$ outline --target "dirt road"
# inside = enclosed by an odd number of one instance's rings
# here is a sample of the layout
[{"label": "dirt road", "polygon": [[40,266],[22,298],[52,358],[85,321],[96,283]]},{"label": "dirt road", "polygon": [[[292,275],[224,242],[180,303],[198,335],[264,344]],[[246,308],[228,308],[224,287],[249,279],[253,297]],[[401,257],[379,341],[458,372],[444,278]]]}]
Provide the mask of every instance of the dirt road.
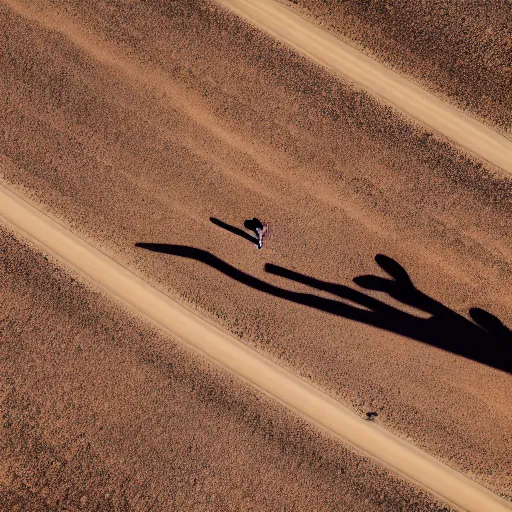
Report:
[{"label": "dirt road", "polygon": [[136,311],[147,316],[177,337],[244,379],[277,399],[298,413],[332,431],[342,439],[442,497],[451,503],[471,512],[506,511],[512,508],[509,503],[418,449],[400,440],[378,426],[363,420],[331,398],[216,328],[159,292],[121,266],[32,207],[2,186],[0,190],[0,213],[4,218],[71,266],[123,301]]},{"label": "dirt road", "polygon": [[328,512],[340,507],[347,512],[395,512],[406,507],[408,512],[455,512],[443,500],[348,445],[217,364],[115,299],[111,294],[71,268],[0,217],[0,321],[3,329],[0,351],[0,414],[3,420],[0,430],[0,508],[1,512],[73,510],[115,512],[120,510],[169,512],[185,510],[231,512],[242,510],[313,510]]},{"label": "dirt road", "polygon": [[380,62],[461,109],[468,114],[481,120],[510,139],[512,132],[510,77],[512,62],[510,27],[512,23],[512,11],[500,0],[481,1],[462,5],[445,2],[440,4],[415,0],[388,0],[384,2],[372,2],[325,0],[321,2],[314,0],[276,0],[307,19],[357,48],[372,58]]},{"label": "dirt road", "polygon": [[272,0],[219,0],[220,3],[299,52],[311,58],[335,72],[347,77],[420,122],[436,130],[465,149],[512,174],[512,142],[461,111],[440,100],[433,95],[368,57],[304,19],[284,6]]},{"label": "dirt road", "polygon": [[[495,336],[512,324],[512,215],[512,182],[510,173],[462,150],[440,132],[414,121],[348,78],[328,70],[216,3],[205,0],[178,2],[85,3],[78,0],[7,1],[0,4],[0,72],[0,166],[7,186],[162,292],[226,330],[246,345],[362,416],[369,411],[379,412],[375,423],[502,496],[511,499],[509,399],[512,371]],[[271,224],[272,236],[258,252],[243,222],[255,216]],[[65,284],[52,295],[53,312],[71,292]],[[34,394],[38,381],[28,370],[22,379]],[[24,359],[13,338],[12,359],[22,366]],[[77,365],[71,355],[61,365],[69,376]],[[50,438],[55,428],[50,415],[41,435]],[[170,473],[153,466],[163,488]],[[102,416],[102,421],[125,421],[121,413]],[[52,387],[60,390],[62,380],[47,378]],[[33,452],[26,465],[40,468]],[[83,395],[76,395],[72,406],[83,404]],[[401,279],[389,281],[389,270]],[[122,397],[124,379],[116,392]],[[143,431],[150,438],[153,425]]]}]

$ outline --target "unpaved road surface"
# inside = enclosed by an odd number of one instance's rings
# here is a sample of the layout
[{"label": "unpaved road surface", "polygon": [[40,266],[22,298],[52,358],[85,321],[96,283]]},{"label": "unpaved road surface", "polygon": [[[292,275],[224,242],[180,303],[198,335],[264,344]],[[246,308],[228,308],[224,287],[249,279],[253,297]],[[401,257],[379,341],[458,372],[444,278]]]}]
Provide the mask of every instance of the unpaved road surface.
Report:
[{"label": "unpaved road surface", "polygon": [[382,463],[465,510],[479,512],[512,510],[510,504],[499,498],[494,494],[418,449],[396,438],[383,429],[359,417],[328,396],[216,328],[159,292],[105,255],[54,222],[2,187],[0,191],[0,214],[8,221],[81,274],[85,275],[138,312],[145,315],[170,332],[174,337],[187,343],[237,375],[275,398],[296,412],[328,429],[347,442],[373,457]]},{"label": "unpaved road surface", "polygon": [[[376,424],[507,499],[512,498],[509,409],[512,379],[508,347],[512,322],[512,182],[509,173],[458,146],[347,77],[324,68],[216,3],[206,1],[92,4],[69,0],[58,2],[1,2],[0,65],[0,166],[6,186],[160,291],[238,338],[244,344],[362,416],[377,411]],[[120,468],[129,437],[119,409],[110,415],[119,425],[100,435],[104,443],[115,433],[116,448],[103,453],[111,468]],[[32,468],[32,483],[45,466],[37,451],[23,452],[29,441],[13,445],[18,451],[16,467]],[[269,223],[271,236],[259,252],[243,222],[255,216]],[[100,425],[110,416],[77,392],[67,403]],[[73,357],[62,360],[62,380],[53,372],[46,381],[53,390],[72,385]],[[60,424],[64,433],[72,429],[72,415],[53,425],[50,414],[46,423],[26,419],[47,440]],[[47,369],[34,358],[24,375],[27,401],[34,398],[40,378],[29,368]],[[69,283],[60,285],[42,306],[58,311],[59,295],[70,298]],[[372,508],[398,509],[385,484],[386,492],[370,499]],[[158,487],[168,476],[163,464],[147,477]],[[13,376],[25,356],[12,342]],[[116,378],[109,389],[122,399],[126,381]],[[62,396],[49,393],[49,409],[59,410]],[[64,492],[36,486],[35,495]],[[97,372],[98,395],[113,396],[103,388]],[[365,499],[355,492],[352,502],[363,508]],[[29,439],[37,433],[24,429],[24,436],[5,439]],[[113,322],[104,335],[117,340]],[[321,496],[325,480],[319,479],[315,496]],[[84,428],[82,440],[86,448],[90,432]],[[35,319],[27,324],[36,340]],[[143,436],[163,427],[150,425]],[[24,409],[15,399],[12,410]],[[147,381],[140,389],[150,393]]]},{"label": "unpaved road surface", "polygon": [[130,312],[105,292],[47,251],[2,222],[0,226],[2,263],[0,275],[2,326],[6,326],[1,347],[0,411],[2,418],[0,441],[0,511],[52,512],[56,510],[147,511],[169,511],[306,510],[311,508],[326,512],[342,506],[347,511],[413,510],[417,512],[448,512],[452,510],[429,493],[340,442],[262,392],[214,364],[144,318]]},{"label": "unpaved road surface", "polygon": [[444,99],[501,131],[510,139],[512,135],[512,93],[511,89],[512,69],[512,8],[503,0],[476,0],[470,3],[450,2],[425,2],[421,0],[376,0],[364,2],[357,0],[348,0],[341,2],[334,0],[277,0],[282,4],[293,10],[387,66],[437,94]]},{"label": "unpaved road surface", "polygon": [[512,141],[492,130],[463,112],[454,108],[423,89],[361,53],[273,0],[219,0],[219,2],[298,51],[310,57],[328,68],[349,78],[422,123],[432,128],[463,147],[512,174]]}]

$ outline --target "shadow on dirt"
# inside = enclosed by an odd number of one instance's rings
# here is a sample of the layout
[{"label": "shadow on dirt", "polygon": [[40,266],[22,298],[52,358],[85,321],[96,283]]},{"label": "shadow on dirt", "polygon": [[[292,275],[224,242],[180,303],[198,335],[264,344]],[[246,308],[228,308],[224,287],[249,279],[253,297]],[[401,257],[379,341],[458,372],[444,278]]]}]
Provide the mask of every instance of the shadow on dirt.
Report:
[{"label": "shadow on dirt", "polygon": [[273,264],[266,264],[265,269],[267,273],[297,282],[348,301],[352,304],[307,293],[296,292],[270,284],[236,268],[206,251],[186,246],[166,244],[136,243],[137,247],[156,252],[193,259],[208,265],[229,277],[252,288],[282,299],[399,334],[507,372],[512,373],[512,333],[498,318],[476,307],[470,310],[471,321],[418,290],[403,267],[392,258],[378,254],[374,261],[392,278],[386,278],[370,275],[356,277],[352,280],[359,287],[384,293],[400,302],[429,314],[430,318],[422,318],[400,310],[351,287],[316,279]]},{"label": "shadow on dirt", "polygon": [[244,221],[244,227],[249,230],[256,233],[256,229],[263,229],[263,224],[259,219],[255,218],[251,219],[249,219]]},{"label": "shadow on dirt", "polygon": [[[239,236],[255,244],[259,241],[257,238],[252,236],[246,232],[241,229],[234,226],[228,224],[220,220],[210,216],[210,221],[214,224],[228,231],[229,232]],[[244,222],[244,226],[248,229],[255,232],[256,225],[253,229],[253,221],[258,219],[252,219],[254,220]],[[248,227],[249,224],[252,227]]]}]

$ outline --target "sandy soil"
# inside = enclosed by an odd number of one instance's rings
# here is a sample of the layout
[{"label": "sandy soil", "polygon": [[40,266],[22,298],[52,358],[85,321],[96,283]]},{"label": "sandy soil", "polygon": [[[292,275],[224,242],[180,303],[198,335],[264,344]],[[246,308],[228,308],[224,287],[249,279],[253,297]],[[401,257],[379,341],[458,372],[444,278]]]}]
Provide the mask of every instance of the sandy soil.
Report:
[{"label": "sandy soil", "polygon": [[435,91],[439,95],[487,123],[508,136],[512,137],[512,8],[507,0],[474,0],[469,2],[402,0],[277,0],[332,33],[356,46],[369,55],[418,83]]},{"label": "sandy soil", "polygon": [[461,110],[457,109],[395,72],[380,64],[344,42],[272,0],[218,0],[222,5],[272,36],[276,39],[335,73],[351,80],[388,104],[393,106],[417,122],[460,145],[464,151],[469,151],[490,163],[512,174],[512,141],[490,129]]},{"label": "sandy soil", "polygon": [[140,318],[131,315],[100,291],[87,286],[79,275],[60,267],[55,260],[3,226],[1,230],[2,272],[0,278],[3,340],[1,347],[1,412],[0,511],[94,510],[198,510],[331,510],[341,507],[346,511],[388,510],[445,511],[452,510],[408,482],[404,482],[282,408],[271,399],[198,356]]},{"label": "sandy soil", "polygon": [[377,462],[431,491],[448,502],[470,512],[505,511],[510,510],[509,503],[425,453],[391,434],[381,427],[360,417],[327,395],[253,350],[166,296],[122,266],[31,206],[26,201],[0,187],[0,214],[10,223],[63,262],[66,266],[74,269],[139,314],[143,315],[178,339],[194,348],[214,362],[266,393],[303,417],[326,429],[344,442],[370,456]]},{"label": "sandy soil", "polygon": [[[377,422],[499,493],[511,498],[509,396],[512,375],[500,367],[500,352],[484,339],[485,350],[469,350],[462,335],[468,326],[452,315],[425,341],[423,324],[388,309],[396,321],[376,328],[374,319],[349,307],[368,304],[367,294],[402,310],[426,316],[405,304],[393,290],[390,296],[355,286],[353,277],[381,272],[373,257],[380,252],[404,266],[418,289],[467,319],[470,308],[479,307],[512,326],[512,254],[511,177],[459,152],[442,137],[416,126],[345,79],[335,77],[211,4],[203,2],[93,5],[78,2],[33,3],[29,12],[10,1],[0,6],[3,80],[0,84],[1,172],[8,184],[159,288],[238,335],[242,341],[361,413],[378,411]],[[322,291],[281,276],[300,278],[264,264],[269,263],[342,286],[345,305],[331,315],[317,308],[318,302],[297,303],[297,298],[261,285],[261,280],[284,289],[327,297]],[[271,238],[261,252],[247,240],[211,223],[210,215],[241,229],[244,219],[256,216],[271,223]],[[134,246],[140,242],[181,245],[203,249],[259,281],[255,282],[210,258],[204,262],[176,256],[191,254],[166,246],[159,253]],[[401,330],[404,321],[411,327],[406,336]]]}]

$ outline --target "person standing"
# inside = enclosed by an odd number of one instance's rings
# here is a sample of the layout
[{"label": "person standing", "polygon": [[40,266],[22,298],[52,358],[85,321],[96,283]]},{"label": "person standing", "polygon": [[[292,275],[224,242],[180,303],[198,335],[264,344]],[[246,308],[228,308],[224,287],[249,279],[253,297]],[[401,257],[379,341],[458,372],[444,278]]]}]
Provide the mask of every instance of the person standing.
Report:
[{"label": "person standing", "polygon": [[267,232],[268,228],[267,224],[261,223],[260,222],[260,226],[256,226],[255,230],[258,240],[257,245],[259,250],[262,248],[263,239]]},{"label": "person standing", "polygon": [[249,230],[254,232],[256,235],[256,240],[258,249],[262,248],[263,241],[266,236],[268,236],[268,226],[266,223],[262,223],[258,218],[249,219],[244,222],[244,227]]}]

